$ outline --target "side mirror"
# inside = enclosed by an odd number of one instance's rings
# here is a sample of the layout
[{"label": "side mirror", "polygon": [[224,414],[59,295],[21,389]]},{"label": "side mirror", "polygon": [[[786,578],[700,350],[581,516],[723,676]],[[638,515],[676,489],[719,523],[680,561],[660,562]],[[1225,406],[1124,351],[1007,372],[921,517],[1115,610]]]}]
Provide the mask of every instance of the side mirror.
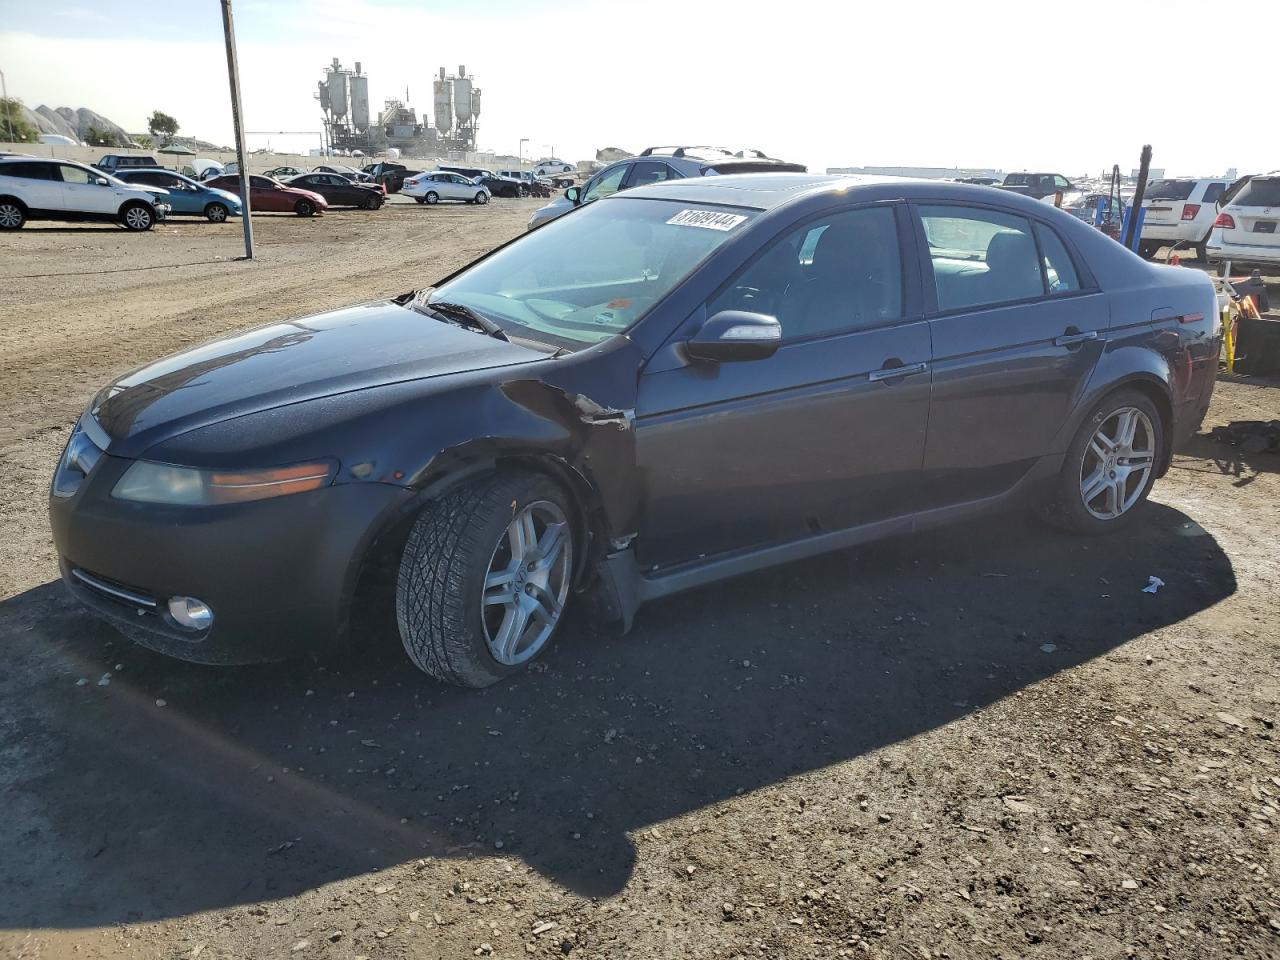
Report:
[{"label": "side mirror", "polygon": [[109,181],[104,178],[99,177],[94,179],[94,184],[98,186],[109,186]]},{"label": "side mirror", "polygon": [[576,205],[581,202],[580,199],[580,188],[577,186],[573,186],[566,189],[564,194],[565,198],[569,200]]},{"label": "side mirror", "polygon": [[777,351],[782,339],[781,326],[775,317],[764,314],[732,310],[725,310],[717,313],[706,320],[696,334],[686,342],[686,352],[694,359],[723,362],[766,359]]}]

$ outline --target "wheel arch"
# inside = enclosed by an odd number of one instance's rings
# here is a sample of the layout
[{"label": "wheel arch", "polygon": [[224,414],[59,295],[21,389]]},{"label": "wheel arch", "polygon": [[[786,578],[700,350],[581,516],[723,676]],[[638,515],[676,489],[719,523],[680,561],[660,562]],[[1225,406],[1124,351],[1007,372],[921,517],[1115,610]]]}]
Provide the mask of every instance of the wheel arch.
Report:
[{"label": "wheel arch", "polygon": [[1153,369],[1135,369],[1114,378],[1106,378],[1096,383],[1091,381],[1089,390],[1083,395],[1067,425],[1060,434],[1057,448],[1065,450],[1091,412],[1108,396],[1126,389],[1138,390],[1152,401],[1161,417],[1162,435],[1161,448],[1156,474],[1159,478],[1168,471],[1172,455],[1173,436],[1175,432],[1172,393],[1168,378],[1168,368],[1165,364],[1162,377],[1158,363]]},{"label": "wheel arch", "polygon": [[10,194],[0,194],[0,202],[14,202],[23,212],[24,216],[30,216],[30,208],[20,197]]},{"label": "wheel arch", "polygon": [[504,472],[519,471],[547,476],[565,491],[579,545],[574,573],[574,586],[585,586],[600,557],[607,551],[609,541],[601,494],[592,480],[553,452],[514,448],[479,458],[451,458],[449,463],[407,491],[408,495],[380,518],[370,528],[352,558],[347,570],[340,633],[349,643],[352,639],[351,626],[354,622],[376,622],[394,608],[394,584],[399,561],[411,527],[424,505],[466,482]]}]

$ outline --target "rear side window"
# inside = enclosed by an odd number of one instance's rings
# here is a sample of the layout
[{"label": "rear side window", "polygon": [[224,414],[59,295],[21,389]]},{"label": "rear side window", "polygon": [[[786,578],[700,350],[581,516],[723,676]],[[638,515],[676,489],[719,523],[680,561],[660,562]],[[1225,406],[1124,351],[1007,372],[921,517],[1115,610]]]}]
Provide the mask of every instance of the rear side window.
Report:
[{"label": "rear side window", "polygon": [[1040,248],[1048,291],[1051,297],[1079,291],[1081,286],[1077,272],[1065,246],[1055,231],[1037,222],[1034,229]]},{"label": "rear side window", "polygon": [[1147,187],[1145,195],[1151,199],[1170,200],[1187,200],[1196,186],[1196,180],[1176,180],[1164,179],[1154,181]]},{"label": "rear side window", "polygon": [[20,162],[0,165],[0,174],[26,179],[45,180],[51,180],[55,179],[52,173],[50,164],[39,162]]},{"label": "rear side window", "polygon": [[939,311],[949,311],[1045,297],[1045,289],[1035,240],[1030,222],[1024,218],[991,210],[947,205],[919,207],[928,245]]},{"label": "rear side window", "polygon": [[1231,201],[1234,205],[1248,207],[1280,207],[1280,177],[1253,177]]},{"label": "rear side window", "polygon": [[902,273],[895,213],[890,207],[876,207],[843,212],[802,226],[778,238],[708,305],[709,313],[732,309],[764,313],[778,318],[785,339],[792,340],[841,334],[902,319]]},{"label": "rear side window", "polygon": [[1205,204],[1216,204],[1226,190],[1227,185],[1222,182],[1214,182],[1207,185],[1202,202]]}]

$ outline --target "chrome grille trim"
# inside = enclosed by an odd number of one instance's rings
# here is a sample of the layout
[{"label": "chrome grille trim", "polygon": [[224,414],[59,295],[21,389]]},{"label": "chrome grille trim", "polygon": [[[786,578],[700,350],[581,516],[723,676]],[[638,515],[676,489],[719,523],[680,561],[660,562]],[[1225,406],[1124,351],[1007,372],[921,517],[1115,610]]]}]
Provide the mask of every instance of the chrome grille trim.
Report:
[{"label": "chrome grille trim", "polygon": [[136,593],[109,583],[78,568],[71,568],[71,575],[91,589],[136,606],[152,609],[158,609],[158,604],[156,600],[143,594]]}]

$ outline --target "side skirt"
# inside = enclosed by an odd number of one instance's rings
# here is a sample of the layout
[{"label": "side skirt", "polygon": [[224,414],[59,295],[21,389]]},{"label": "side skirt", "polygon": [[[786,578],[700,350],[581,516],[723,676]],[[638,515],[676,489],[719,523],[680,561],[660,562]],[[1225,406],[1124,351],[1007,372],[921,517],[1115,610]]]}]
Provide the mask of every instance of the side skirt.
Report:
[{"label": "side skirt", "polygon": [[961,521],[1028,501],[1061,471],[1063,454],[1042,458],[1009,489],[989,497],[872,522],[788,542],[725,554],[644,574],[640,569],[632,547],[606,556],[597,566],[602,606],[608,618],[621,621],[624,634],[631,629],[636,611],[647,602],[719,581],[838,550]]}]

